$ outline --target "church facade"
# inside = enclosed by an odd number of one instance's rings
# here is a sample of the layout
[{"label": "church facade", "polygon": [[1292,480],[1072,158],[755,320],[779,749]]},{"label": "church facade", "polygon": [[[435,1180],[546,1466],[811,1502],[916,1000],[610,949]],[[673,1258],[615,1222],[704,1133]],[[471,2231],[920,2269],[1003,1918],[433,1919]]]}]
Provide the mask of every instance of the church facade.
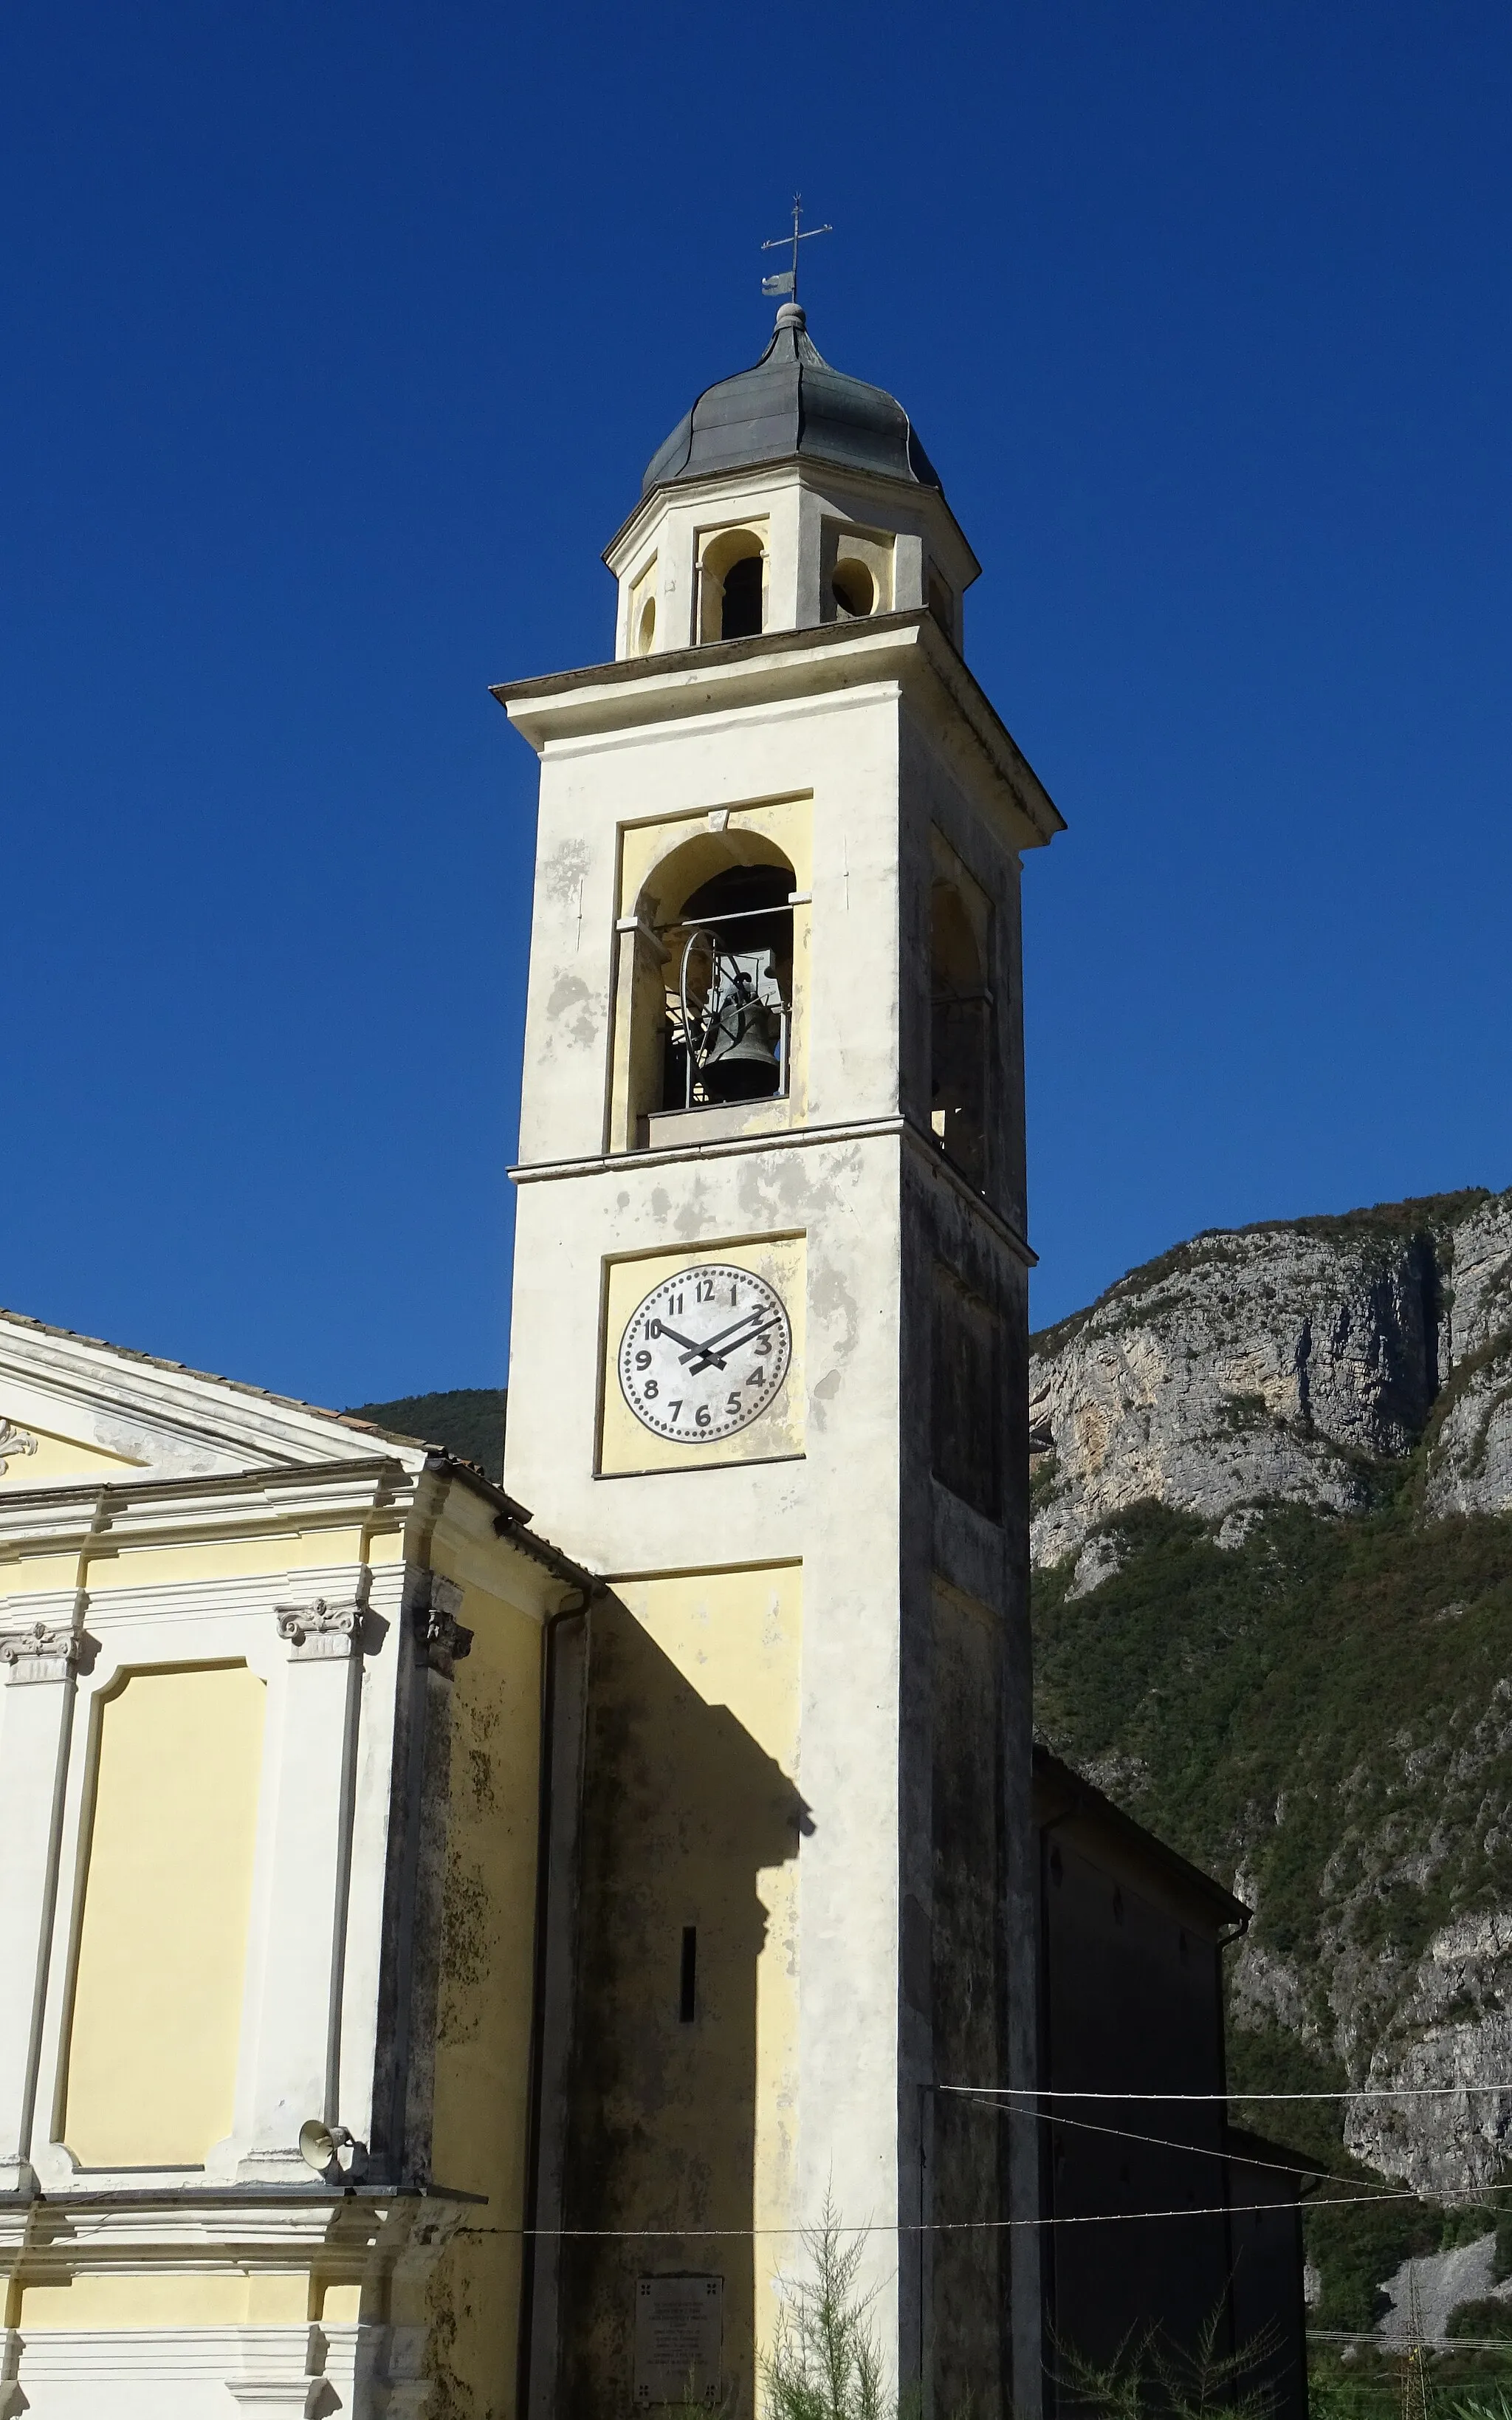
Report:
[{"label": "church facade", "polygon": [[1041,2373],[1036,2226],[1035,2134],[942,2086],[1033,2083],[1036,2014],[1027,1596],[1026,1293],[1019,874],[1060,819],[963,659],[962,596],[979,567],[902,406],[824,364],[790,302],[760,364],[705,392],[648,468],[640,500],[607,552],[618,597],[613,659],[496,692],[541,763],[504,1485],[418,1441],[0,1316],[0,1898],[8,1954],[0,1989],[0,2410],[69,2420],[102,2409],[185,2420],[243,2405],[313,2412],[606,2416],[684,2401],[752,2414],[782,2292],[823,2211],[857,2233],[885,2366],[934,2410],[1033,2408]]}]

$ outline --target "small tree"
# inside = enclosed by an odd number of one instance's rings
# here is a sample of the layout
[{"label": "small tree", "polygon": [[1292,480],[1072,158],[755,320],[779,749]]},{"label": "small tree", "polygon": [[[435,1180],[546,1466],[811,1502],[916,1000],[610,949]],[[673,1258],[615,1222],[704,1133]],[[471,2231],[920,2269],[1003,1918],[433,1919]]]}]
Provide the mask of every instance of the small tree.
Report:
[{"label": "small tree", "polygon": [[762,2363],[765,2420],[901,2420],[898,2403],[887,2401],[880,2350],[870,2314],[876,2291],[859,2293],[856,2282],[864,2247],[858,2237],[847,2243],[831,2197],[827,2194],[820,2223],[802,2237],[811,2273],[806,2281],[781,2280],[782,2299],[772,2351]]},{"label": "small tree", "polygon": [[1277,2397],[1270,2388],[1243,2382],[1278,2350],[1279,2338],[1270,2328],[1230,2354],[1220,2350],[1227,2314],[1221,2301],[1202,2326],[1196,2345],[1190,2350],[1173,2343],[1157,2326],[1124,2339],[1107,2365],[1093,2365],[1070,2346],[1058,2345],[1057,2382],[1080,2405],[1106,2420],[1151,2420],[1157,2412],[1166,2420],[1273,2420]]}]

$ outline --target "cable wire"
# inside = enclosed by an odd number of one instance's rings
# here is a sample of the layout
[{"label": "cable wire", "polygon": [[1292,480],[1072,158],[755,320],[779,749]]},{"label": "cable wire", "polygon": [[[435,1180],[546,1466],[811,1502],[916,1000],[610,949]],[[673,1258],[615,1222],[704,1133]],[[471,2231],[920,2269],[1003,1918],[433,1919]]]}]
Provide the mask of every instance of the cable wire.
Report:
[{"label": "cable wire", "polygon": [[1320,2102],[1349,2102],[1452,2097],[1460,2095],[1512,2096],[1512,2081],[1490,2084],[1459,2084],[1438,2086],[1362,2087],[1290,2092],[1257,2092],[1233,2086],[1224,2091],[1196,2093],[1175,2092],[1107,2091],[1063,2087],[941,2085],[932,2088],[944,2093],[1010,2100],[1063,2100],[1120,2102],[1206,2103],[1288,2103]]},{"label": "cable wire", "polygon": [[[844,2237],[896,2236],[1092,2226],[1298,2211],[1308,2211],[1354,2204],[1420,2200],[1415,2191],[1401,2191],[1242,2204],[1229,2203],[1166,2210],[935,2222],[875,2222],[839,2230]],[[761,2238],[802,2238],[815,2232],[811,2223],[780,2226],[708,2228],[694,2226],[640,2229],[518,2227],[463,2225],[449,2233],[519,2238],[531,2233],[538,2240],[625,2242],[640,2241],[682,2242],[749,2241]]]},{"label": "cable wire", "polygon": [[[1153,2147],[1166,2148],[1226,2162],[1229,2165],[1240,2164],[1317,2180],[1355,2185],[1361,2179],[1341,2175],[1337,2172],[1315,2170],[1290,2161],[1284,2164],[1213,2147],[1152,2136],[1122,2128],[1099,2125],[1095,2122],[1055,2114],[1047,2116],[1042,2122]],[[1010,2110],[1007,2115],[1032,2118],[1041,2122],[1032,2111]],[[993,2101],[983,2100],[979,2105],[995,2107]]]}]

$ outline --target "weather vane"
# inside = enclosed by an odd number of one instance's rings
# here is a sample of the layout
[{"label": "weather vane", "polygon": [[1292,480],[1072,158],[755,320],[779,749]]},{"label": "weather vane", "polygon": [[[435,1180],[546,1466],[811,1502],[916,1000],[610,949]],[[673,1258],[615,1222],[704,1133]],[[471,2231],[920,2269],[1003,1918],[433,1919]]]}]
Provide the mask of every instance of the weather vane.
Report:
[{"label": "weather vane", "polygon": [[801,241],[834,230],[829,224],[807,229],[801,228],[801,194],[795,194],[793,203],[793,226],[791,235],[763,242],[763,251],[786,248],[790,243],[792,250],[792,269],[763,277],[762,291],[764,296],[789,295],[795,302],[797,298],[799,250]]}]

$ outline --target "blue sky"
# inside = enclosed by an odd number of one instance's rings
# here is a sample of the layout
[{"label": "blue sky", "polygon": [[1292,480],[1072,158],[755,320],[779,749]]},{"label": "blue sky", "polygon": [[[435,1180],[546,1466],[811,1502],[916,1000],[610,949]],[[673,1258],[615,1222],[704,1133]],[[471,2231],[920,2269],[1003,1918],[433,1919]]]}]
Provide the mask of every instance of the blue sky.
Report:
[{"label": "blue sky", "polygon": [[503,10],[467,1],[11,2],[0,20],[0,310],[4,316],[0,727],[5,951],[0,1300],[49,1320],[333,1404],[502,1377],[534,768],[486,684],[605,656],[612,595],[597,554],[636,497],[641,465],[701,386],[756,357],[769,327],[758,251],[797,188],[838,232],[812,246],[806,298],[822,351],[903,397],[987,570],[968,602],[967,656],[1071,825],[1026,879],[1030,1166],[1038,1321],[1070,1311],[1131,1264],[1196,1229],[1511,1178],[1508,946],[1512,19],[1504,6],[1213,0],[1039,0],[1029,6]]}]

